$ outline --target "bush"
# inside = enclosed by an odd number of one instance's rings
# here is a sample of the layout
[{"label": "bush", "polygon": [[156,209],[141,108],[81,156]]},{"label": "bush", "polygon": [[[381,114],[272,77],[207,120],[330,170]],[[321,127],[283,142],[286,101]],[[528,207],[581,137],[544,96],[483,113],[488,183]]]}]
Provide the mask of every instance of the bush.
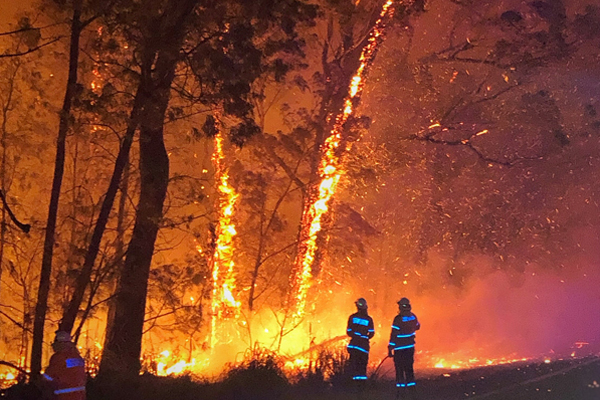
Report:
[{"label": "bush", "polygon": [[309,368],[301,372],[295,377],[295,381],[298,387],[320,388],[345,384],[348,359],[348,354],[344,348],[322,348],[317,352],[313,353],[312,358],[309,363]]},{"label": "bush", "polygon": [[289,388],[289,383],[284,373],[280,359],[275,354],[262,349],[254,348],[246,357],[242,363],[233,367],[225,374],[222,380],[218,385],[218,394],[217,398],[221,400],[272,400],[281,398]]}]

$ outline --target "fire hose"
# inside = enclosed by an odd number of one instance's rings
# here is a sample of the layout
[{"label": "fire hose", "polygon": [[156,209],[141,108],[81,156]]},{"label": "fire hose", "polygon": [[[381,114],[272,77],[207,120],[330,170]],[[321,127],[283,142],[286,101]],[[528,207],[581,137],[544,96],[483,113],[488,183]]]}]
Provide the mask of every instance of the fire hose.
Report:
[{"label": "fire hose", "polygon": [[376,378],[379,371],[384,362],[389,358],[392,356],[388,355],[386,357],[381,360],[381,362],[380,362],[372,375],[373,378]]}]

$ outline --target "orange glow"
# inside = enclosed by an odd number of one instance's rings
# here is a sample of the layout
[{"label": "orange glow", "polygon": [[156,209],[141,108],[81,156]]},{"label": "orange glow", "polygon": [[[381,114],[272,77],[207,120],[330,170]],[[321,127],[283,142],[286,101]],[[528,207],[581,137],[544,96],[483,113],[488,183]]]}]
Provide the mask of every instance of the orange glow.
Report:
[{"label": "orange glow", "polygon": [[344,102],[343,111],[336,117],[333,127],[321,148],[322,154],[318,170],[319,178],[319,183],[315,192],[310,194],[304,207],[298,252],[290,280],[290,290],[288,300],[289,311],[296,316],[302,316],[305,311],[307,292],[310,286],[316,253],[318,249],[317,238],[322,229],[322,219],[329,211],[328,203],[336,192],[338,182],[342,173],[340,158],[338,154],[342,141],[342,135],[345,124],[354,111],[363,90],[364,81],[368,68],[373,62],[384,31],[385,19],[393,15],[392,0],[388,0],[383,7],[378,20],[377,20],[366,45],[363,49],[359,60],[360,64],[350,83],[348,94]]},{"label": "orange glow", "polygon": [[[99,64],[95,63],[91,73],[95,76],[94,77],[90,85],[90,87],[96,95],[100,95],[102,91],[103,83],[103,78],[99,68]],[[103,34],[103,28],[99,27],[97,30],[97,35],[99,39]],[[96,57],[99,58],[99,52],[96,52]]]},{"label": "orange glow", "polygon": [[156,375],[161,376],[177,375],[182,374],[186,372],[193,371],[197,366],[196,359],[193,359],[189,362],[182,360],[175,361],[175,360],[172,356],[170,351],[166,350],[159,354],[159,357],[155,358],[156,364]]},{"label": "orange glow", "polygon": [[236,234],[235,224],[232,219],[234,208],[238,195],[229,183],[228,171],[224,166],[222,161],[224,157],[223,146],[223,138],[220,132],[215,137],[215,147],[212,159],[216,170],[216,179],[218,183],[218,191],[219,195],[217,205],[219,219],[215,232],[216,238],[214,252],[212,256],[212,274],[213,284],[211,308],[212,314],[212,321],[211,348],[213,347],[217,320],[238,315],[240,302],[236,300],[233,293],[236,287],[234,271],[235,264],[233,258],[233,239]]},{"label": "orange glow", "polygon": [[487,359],[472,358],[468,359],[458,358],[450,360],[442,358],[436,362],[432,360],[426,360],[422,363],[425,367],[433,364],[434,368],[441,369],[466,369],[485,366],[509,364],[528,361],[530,358],[509,358]]},{"label": "orange glow", "polygon": [[9,387],[17,383],[17,380],[15,375],[11,372],[6,372],[8,373],[0,373],[0,389],[4,389]]}]

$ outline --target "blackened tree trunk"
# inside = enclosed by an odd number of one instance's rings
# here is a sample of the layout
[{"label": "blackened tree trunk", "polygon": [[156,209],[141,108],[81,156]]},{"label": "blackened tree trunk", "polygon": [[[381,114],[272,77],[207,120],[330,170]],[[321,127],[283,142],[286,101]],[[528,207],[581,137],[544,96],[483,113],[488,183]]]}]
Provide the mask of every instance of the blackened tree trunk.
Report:
[{"label": "blackened tree trunk", "polygon": [[114,321],[104,348],[99,374],[118,373],[122,376],[137,376],[141,367],[140,360],[148,281],[150,268],[168,184],[169,172],[169,161],[164,142],[164,118],[170,98],[170,88],[175,75],[175,69],[180,59],[180,47],[186,32],[186,22],[191,15],[198,0],[180,0],[171,2],[149,31],[153,33],[146,38],[143,51],[139,92],[141,97],[140,132],[140,197],[136,213],[136,219],[117,291]]},{"label": "blackened tree trunk", "polygon": [[87,287],[90,280],[96,258],[99,252],[102,237],[104,232],[119,188],[122,175],[125,168],[129,162],[129,154],[133,142],[134,134],[138,126],[138,118],[140,110],[140,95],[138,91],[135,97],[132,110],[130,114],[129,123],[118,153],[110,183],[104,198],[101,208],[84,261],[83,265],[77,278],[76,285],[69,304],[62,318],[59,329],[64,331],[71,332],[74,324]]},{"label": "blackened tree trunk", "polygon": [[[112,286],[111,287],[111,293],[115,294],[120,278],[120,274],[123,268],[124,262],[124,254],[125,244],[124,240],[125,234],[125,216],[127,206],[126,201],[128,196],[129,186],[129,176],[130,166],[128,163],[123,173],[121,185],[121,194],[119,203],[119,207],[117,219],[117,235],[115,247],[115,253],[117,261],[115,264],[115,268]],[[110,334],[114,321],[116,302],[113,295],[108,302],[108,308],[106,320],[105,337],[105,345],[107,339],[112,335]]]},{"label": "blackened tree trunk", "polygon": [[[16,77],[20,64],[15,63],[15,67],[9,79],[9,90],[4,94],[6,98],[2,108],[2,120],[0,136],[0,144],[2,147],[2,157],[0,165],[0,190],[7,196],[6,186],[7,158],[7,124],[9,116],[9,112],[13,106],[12,98],[15,88]],[[7,226],[6,225],[6,209],[3,205],[2,210],[0,224],[0,282],[2,277],[4,257],[4,252]]]},{"label": "blackened tree trunk", "polygon": [[31,372],[34,379],[39,375],[42,367],[42,348],[44,333],[44,327],[47,308],[47,302],[49,293],[56,225],[60,193],[64,171],[66,139],[70,123],[72,102],[76,95],[77,89],[78,63],[80,34],[83,26],[81,19],[82,0],[73,0],[73,14],[71,28],[69,59],[69,66],[67,86],[63,104],[60,114],[54,175],[52,185],[50,202],[44,242],[37,301],[35,311],[31,356]]}]

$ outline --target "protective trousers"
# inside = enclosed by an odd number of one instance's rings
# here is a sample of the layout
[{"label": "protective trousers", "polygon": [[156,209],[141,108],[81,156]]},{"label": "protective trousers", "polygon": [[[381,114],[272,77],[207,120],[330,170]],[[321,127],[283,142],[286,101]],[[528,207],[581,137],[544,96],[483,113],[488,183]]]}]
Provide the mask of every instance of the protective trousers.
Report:
[{"label": "protective trousers", "polygon": [[367,378],[366,372],[367,372],[368,357],[368,353],[354,348],[349,348],[348,350],[350,358],[349,359],[349,367],[351,376],[353,380],[366,380]]},{"label": "protective trousers", "polygon": [[396,387],[410,387],[415,385],[414,368],[413,370],[415,348],[411,346],[411,348],[399,350],[394,350],[394,362],[396,374]]}]

